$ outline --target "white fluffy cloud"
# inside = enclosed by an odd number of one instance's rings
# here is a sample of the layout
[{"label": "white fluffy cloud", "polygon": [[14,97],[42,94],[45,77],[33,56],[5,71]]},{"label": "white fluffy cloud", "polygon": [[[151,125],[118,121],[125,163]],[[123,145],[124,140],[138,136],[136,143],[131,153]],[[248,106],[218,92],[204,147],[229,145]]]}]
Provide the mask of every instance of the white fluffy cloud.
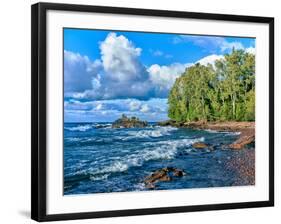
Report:
[{"label": "white fluffy cloud", "polygon": [[79,54],[64,50],[64,73],[65,91],[68,92],[78,92],[82,91],[86,89],[91,89],[92,87],[92,80],[98,73],[101,68],[102,65],[100,60],[91,61],[87,56],[82,56]]},{"label": "white fluffy cloud", "polygon": [[140,110],[138,109],[142,106],[141,105],[140,101],[136,100],[132,100],[129,104],[129,110],[131,111],[135,111]]},{"label": "white fluffy cloud", "polygon": [[146,113],[150,111],[150,109],[148,105],[147,104],[143,104],[145,105],[142,105],[140,111],[144,113]]},{"label": "white fluffy cloud", "polygon": [[223,57],[223,55],[219,55],[214,54],[207,56],[197,61],[196,63],[199,63],[206,66],[206,65],[210,64],[214,66],[216,60],[222,59]]},{"label": "white fluffy cloud", "polygon": [[141,53],[141,49],[134,46],[132,42],[122,35],[118,36],[114,33],[110,33],[106,38],[100,45],[103,66],[106,73],[107,77],[113,80],[113,81],[122,82],[126,81],[143,79],[143,74],[145,69],[143,65],[139,62],[139,57]]},{"label": "white fluffy cloud", "polygon": [[92,99],[102,99],[125,98],[129,97],[136,98],[149,98],[148,94],[151,94],[152,88],[148,73],[144,65],[138,60],[141,53],[141,49],[134,46],[132,42],[122,35],[118,36],[114,33],[109,33],[103,42],[100,43],[101,60],[97,60],[93,62],[87,57],[69,51],[65,51],[65,76],[66,96],[73,97],[79,99],[83,98]]},{"label": "white fluffy cloud", "polygon": [[255,54],[256,50],[254,47],[248,47],[250,48],[246,48],[246,52],[251,54]]},{"label": "white fluffy cloud", "polygon": [[103,106],[103,104],[102,103],[98,103],[95,109],[98,110],[102,110]]},{"label": "white fluffy cloud", "polygon": [[150,79],[153,84],[156,88],[156,92],[157,91],[159,95],[163,95],[168,91],[169,91],[172,86],[177,78],[184,72],[187,67],[191,65],[192,64],[185,64],[175,63],[168,66],[161,66],[157,64],[155,64],[151,65],[148,69],[148,71],[150,75]]}]

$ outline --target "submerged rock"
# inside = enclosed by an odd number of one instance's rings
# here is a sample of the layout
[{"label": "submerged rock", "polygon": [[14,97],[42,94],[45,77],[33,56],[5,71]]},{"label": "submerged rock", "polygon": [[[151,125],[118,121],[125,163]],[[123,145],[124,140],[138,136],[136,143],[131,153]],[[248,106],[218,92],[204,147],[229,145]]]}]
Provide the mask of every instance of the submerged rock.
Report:
[{"label": "submerged rock", "polygon": [[155,185],[157,182],[166,181],[170,181],[172,180],[172,176],[177,177],[181,177],[187,174],[182,170],[177,168],[171,167],[166,167],[161,169],[160,169],[153,172],[152,174],[145,178],[144,183],[145,183],[145,187],[149,189],[153,189],[157,186]]},{"label": "submerged rock", "polygon": [[193,144],[192,147],[196,149],[201,149],[208,148],[208,145],[202,142],[197,142]]},{"label": "submerged rock", "polygon": [[147,126],[149,124],[145,121],[142,121],[140,120],[136,117],[132,117],[130,118],[125,115],[122,115],[122,117],[118,119],[112,124],[112,128],[142,128]]},{"label": "submerged rock", "polygon": [[195,143],[191,146],[195,149],[200,149],[198,150],[202,149],[205,149],[211,151],[215,150],[215,147],[217,146],[212,145],[202,142],[197,142]]}]

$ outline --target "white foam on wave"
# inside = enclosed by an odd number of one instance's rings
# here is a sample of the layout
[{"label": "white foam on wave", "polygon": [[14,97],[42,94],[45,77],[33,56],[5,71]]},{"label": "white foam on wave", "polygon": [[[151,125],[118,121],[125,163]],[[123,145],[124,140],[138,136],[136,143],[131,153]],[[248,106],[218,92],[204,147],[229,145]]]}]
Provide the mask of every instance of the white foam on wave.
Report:
[{"label": "white foam on wave", "polygon": [[70,142],[76,142],[81,141],[81,139],[76,137],[68,137],[64,139]]},{"label": "white foam on wave", "polygon": [[134,189],[137,191],[142,191],[147,189],[144,183],[138,183],[134,185]]},{"label": "white foam on wave", "polygon": [[237,132],[223,131],[221,131],[213,130],[209,129],[204,130],[210,133],[227,134],[225,135],[240,135],[241,133],[242,132]]},{"label": "white foam on wave", "polygon": [[177,128],[169,126],[165,127],[163,127],[157,126],[153,128],[155,129],[142,130],[138,131],[129,131],[126,133],[130,136],[122,138],[125,140],[127,139],[140,138],[154,138],[161,137],[167,135],[171,135],[171,132],[177,130]]},{"label": "white foam on wave", "polygon": [[93,124],[94,129],[95,128],[108,129],[112,127],[113,126],[109,123],[97,123]]},{"label": "white foam on wave", "polygon": [[64,127],[64,129],[71,131],[79,131],[84,132],[93,128],[106,129],[107,129],[111,128],[111,124],[107,123],[105,124],[90,124],[80,125],[73,127]]},{"label": "white foam on wave", "polygon": [[111,174],[103,174],[105,175],[94,176],[90,176],[90,180],[95,181],[107,179],[107,177]]},{"label": "white foam on wave", "polygon": [[240,135],[242,133],[240,132],[230,132],[226,133],[226,135]]},{"label": "white foam on wave", "polygon": [[204,141],[204,138],[199,138],[195,139],[183,139],[163,141],[158,142],[154,143],[145,143],[146,148],[136,153],[131,154],[123,157],[118,160],[111,163],[111,165],[105,167],[100,169],[92,170],[91,176],[96,177],[105,174],[109,174],[119,172],[123,172],[127,170],[131,167],[137,167],[142,166],[144,162],[154,160],[165,159],[169,160],[174,158],[177,152],[180,148],[184,148],[188,147],[194,143]]},{"label": "white foam on wave", "polygon": [[64,127],[64,129],[71,131],[79,131],[84,132],[92,128],[92,125],[79,125],[75,127]]}]

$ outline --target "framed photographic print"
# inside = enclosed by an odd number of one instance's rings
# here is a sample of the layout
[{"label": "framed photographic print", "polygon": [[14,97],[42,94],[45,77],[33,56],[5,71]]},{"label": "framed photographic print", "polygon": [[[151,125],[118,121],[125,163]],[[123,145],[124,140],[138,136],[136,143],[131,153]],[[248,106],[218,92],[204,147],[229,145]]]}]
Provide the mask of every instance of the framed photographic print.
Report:
[{"label": "framed photographic print", "polygon": [[153,214],[270,206],[274,205],[274,18],[143,9],[45,3],[39,3],[32,6],[32,213],[32,220],[44,221]]}]

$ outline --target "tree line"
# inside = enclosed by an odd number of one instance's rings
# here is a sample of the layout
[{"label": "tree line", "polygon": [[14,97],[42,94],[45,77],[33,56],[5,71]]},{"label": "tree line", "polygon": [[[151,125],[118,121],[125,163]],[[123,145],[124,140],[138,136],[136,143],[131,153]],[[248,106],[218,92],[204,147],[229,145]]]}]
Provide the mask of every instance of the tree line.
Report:
[{"label": "tree line", "polygon": [[238,121],[255,121],[255,55],[242,50],[237,50],[233,49],[231,53],[225,55],[222,59],[216,60],[214,65],[209,64],[206,66],[199,63],[187,68],[183,74],[176,80],[168,96],[168,115],[170,119],[177,121],[225,121],[229,120]]}]

